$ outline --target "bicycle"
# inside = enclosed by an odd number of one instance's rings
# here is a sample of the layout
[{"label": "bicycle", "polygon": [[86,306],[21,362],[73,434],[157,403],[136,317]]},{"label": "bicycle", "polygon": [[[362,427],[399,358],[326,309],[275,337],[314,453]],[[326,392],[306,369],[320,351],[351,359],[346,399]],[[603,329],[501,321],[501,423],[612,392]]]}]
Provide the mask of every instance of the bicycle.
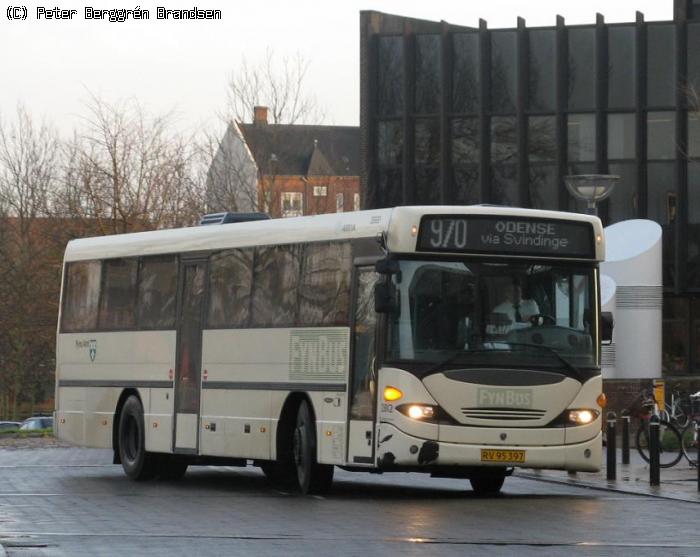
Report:
[{"label": "bicycle", "polygon": [[[661,468],[670,468],[679,462],[684,454],[681,433],[672,423],[664,419],[659,420],[659,463]],[[658,406],[655,399],[648,390],[642,390],[635,402],[640,400],[643,411],[640,415],[640,424],[636,436],[636,444],[637,450],[644,461],[649,462],[650,428],[649,424],[652,416],[659,416]]]},{"label": "bicycle", "polygon": [[699,441],[698,428],[700,428],[700,391],[689,396],[690,402],[690,419],[688,424],[682,433],[682,447],[685,457],[691,466],[698,466],[698,445]]},{"label": "bicycle", "polygon": [[684,407],[682,395],[678,389],[671,392],[671,401],[665,403],[665,409],[660,412],[660,418],[672,423],[682,430],[686,428],[690,422],[690,418]]}]

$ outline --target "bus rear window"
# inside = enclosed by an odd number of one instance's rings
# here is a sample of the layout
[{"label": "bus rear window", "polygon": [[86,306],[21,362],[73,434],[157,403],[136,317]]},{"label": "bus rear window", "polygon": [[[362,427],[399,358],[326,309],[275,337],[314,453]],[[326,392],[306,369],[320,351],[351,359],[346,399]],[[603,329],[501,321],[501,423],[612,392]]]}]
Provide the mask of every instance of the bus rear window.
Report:
[{"label": "bus rear window", "polygon": [[92,331],[96,329],[101,277],[101,262],[97,261],[67,263],[66,270],[63,311],[61,328],[62,332],[81,332]]}]

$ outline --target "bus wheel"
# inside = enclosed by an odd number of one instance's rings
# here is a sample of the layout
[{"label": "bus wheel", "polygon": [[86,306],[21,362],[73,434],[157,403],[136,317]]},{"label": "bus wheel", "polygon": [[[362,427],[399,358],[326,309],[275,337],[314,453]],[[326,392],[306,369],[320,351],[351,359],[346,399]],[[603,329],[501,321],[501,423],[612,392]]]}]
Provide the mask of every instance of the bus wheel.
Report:
[{"label": "bus wheel", "polygon": [[160,479],[166,481],[176,481],[181,479],[184,475],[188,467],[188,462],[180,457],[173,455],[161,455],[159,458],[157,474]]},{"label": "bus wheel", "polygon": [[145,435],[143,409],[141,403],[137,397],[132,394],[126,401],[122,409],[119,422],[119,454],[123,468],[127,476],[134,480],[146,480],[151,479],[155,476],[156,468],[155,456],[145,451]]},{"label": "bus wheel", "polygon": [[477,496],[486,496],[495,495],[499,493],[505,481],[505,474],[487,474],[489,475],[477,476],[470,478],[472,489]]},{"label": "bus wheel", "polygon": [[316,435],[315,428],[308,402],[304,400],[299,407],[293,437],[293,454],[298,486],[302,494],[321,493],[328,491],[332,483],[334,469],[333,465],[325,465],[317,463],[316,456]]},{"label": "bus wheel", "polygon": [[296,482],[296,469],[292,464],[288,465],[275,461],[269,461],[264,463],[260,464],[260,468],[270,483],[274,486],[281,489],[286,489],[293,488]]}]

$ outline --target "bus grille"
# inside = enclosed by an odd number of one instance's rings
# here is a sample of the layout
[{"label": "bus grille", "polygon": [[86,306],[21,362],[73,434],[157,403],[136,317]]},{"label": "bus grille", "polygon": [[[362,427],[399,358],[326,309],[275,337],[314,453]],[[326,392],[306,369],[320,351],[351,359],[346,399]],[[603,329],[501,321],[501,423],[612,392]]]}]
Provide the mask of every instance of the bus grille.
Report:
[{"label": "bus grille", "polygon": [[497,408],[493,409],[481,408],[461,408],[462,412],[466,418],[475,419],[502,420],[538,420],[545,416],[546,410],[519,409],[509,409]]}]

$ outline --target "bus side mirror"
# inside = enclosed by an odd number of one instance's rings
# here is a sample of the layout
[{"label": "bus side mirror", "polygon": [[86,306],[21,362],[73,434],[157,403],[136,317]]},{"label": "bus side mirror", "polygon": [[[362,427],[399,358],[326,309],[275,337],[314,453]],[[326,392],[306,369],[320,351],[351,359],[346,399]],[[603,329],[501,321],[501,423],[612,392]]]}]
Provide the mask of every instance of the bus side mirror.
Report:
[{"label": "bus side mirror", "polygon": [[377,282],[374,287],[374,301],[376,313],[398,313],[400,308],[398,291],[391,280]]},{"label": "bus side mirror", "polygon": [[395,275],[396,281],[399,285],[401,282],[401,273],[399,263],[397,260],[387,259],[378,260],[375,264],[375,271],[379,274],[387,276]]},{"label": "bus side mirror", "polygon": [[601,328],[601,343],[607,345],[611,344],[613,336],[614,320],[612,312],[601,312],[600,322]]}]

